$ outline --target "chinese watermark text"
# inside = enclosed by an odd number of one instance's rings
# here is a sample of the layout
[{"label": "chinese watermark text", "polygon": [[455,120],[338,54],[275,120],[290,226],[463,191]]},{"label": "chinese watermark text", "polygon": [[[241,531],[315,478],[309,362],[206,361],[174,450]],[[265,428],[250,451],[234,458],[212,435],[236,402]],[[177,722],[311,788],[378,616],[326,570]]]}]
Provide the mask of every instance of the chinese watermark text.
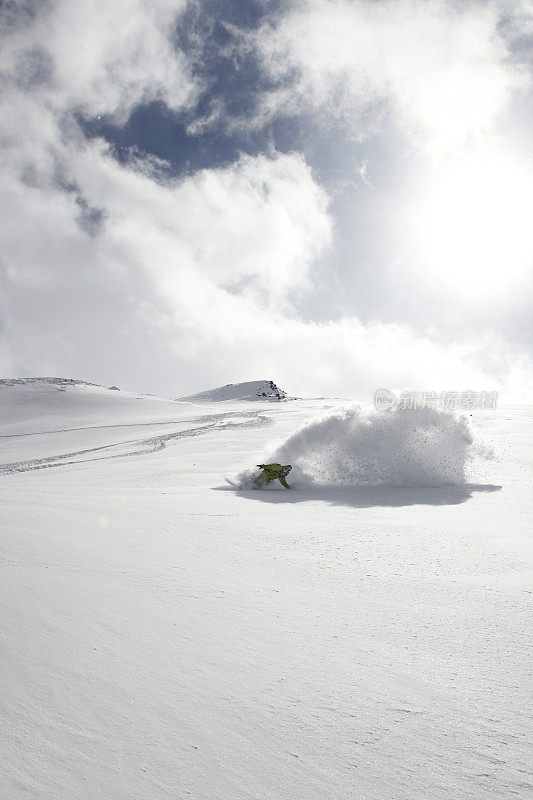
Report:
[{"label": "chinese watermark text", "polygon": [[480,410],[496,409],[499,395],[498,391],[475,391],[471,390],[459,391],[453,390],[437,392],[433,391],[403,391],[397,396],[390,390],[381,388],[376,391],[374,397],[374,405],[377,410],[388,410],[393,408],[406,409],[418,409],[426,407],[438,408],[449,411],[462,410]]}]

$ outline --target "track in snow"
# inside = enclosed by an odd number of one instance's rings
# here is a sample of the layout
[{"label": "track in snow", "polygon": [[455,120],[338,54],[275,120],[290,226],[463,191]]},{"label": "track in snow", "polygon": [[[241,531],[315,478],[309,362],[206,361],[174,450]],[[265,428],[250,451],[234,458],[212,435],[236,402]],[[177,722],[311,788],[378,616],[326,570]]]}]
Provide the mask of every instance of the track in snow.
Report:
[{"label": "track in snow", "polygon": [[[241,428],[253,428],[271,425],[273,419],[254,411],[252,412],[231,412],[201,416],[191,421],[207,423],[198,427],[194,427],[179,431],[131,441],[126,441],[40,458],[8,463],[0,466],[0,475],[4,475],[86,462],[120,458],[139,455],[143,455],[164,449],[169,441],[202,435],[211,431]],[[130,427],[139,427],[139,424],[91,426],[28,434],[14,434],[13,437],[39,435],[98,429]],[[140,423],[147,426],[174,424],[183,424],[182,421],[167,423]],[[111,453],[91,458],[81,458],[79,457],[104,452]],[[126,452],[111,452],[119,448],[126,448]],[[9,435],[1,438],[11,438]],[[241,421],[235,420],[236,416]]]}]

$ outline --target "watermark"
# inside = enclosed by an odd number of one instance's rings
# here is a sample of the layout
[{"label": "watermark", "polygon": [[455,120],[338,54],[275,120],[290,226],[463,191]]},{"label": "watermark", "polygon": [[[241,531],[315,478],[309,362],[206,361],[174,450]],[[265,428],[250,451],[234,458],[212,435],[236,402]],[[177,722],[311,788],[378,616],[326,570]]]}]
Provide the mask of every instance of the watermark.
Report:
[{"label": "watermark", "polygon": [[487,410],[496,409],[498,403],[499,393],[495,391],[475,391],[471,390],[459,391],[453,390],[437,392],[433,391],[402,391],[398,396],[388,389],[381,388],[375,391],[374,400],[374,405],[377,410],[384,411],[395,408],[404,409],[419,409],[428,407],[451,411],[460,410]]}]

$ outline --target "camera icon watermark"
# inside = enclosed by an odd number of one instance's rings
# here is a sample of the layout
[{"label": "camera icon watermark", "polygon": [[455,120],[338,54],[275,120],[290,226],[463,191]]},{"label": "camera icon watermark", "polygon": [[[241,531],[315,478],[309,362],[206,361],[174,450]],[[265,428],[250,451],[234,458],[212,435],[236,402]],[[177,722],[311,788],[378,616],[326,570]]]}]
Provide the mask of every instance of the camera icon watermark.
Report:
[{"label": "camera icon watermark", "polygon": [[374,395],[374,405],[377,410],[384,411],[389,410],[398,405],[398,401],[394,393],[387,389],[382,388],[377,390]]},{"label": "camera icon watermark", "polygon": [[386,411],[394,409],[419,409],[428,407],[451,411],[462,410],[492,410],[497,408],[499,393],[495,391],[475,391],[471,390],[459,391],[453,390],[437,392],[428,390],[416,391],[403,391],[397,395],[389,389],[381,388],[374,393],[374,407],[380,411]]}]

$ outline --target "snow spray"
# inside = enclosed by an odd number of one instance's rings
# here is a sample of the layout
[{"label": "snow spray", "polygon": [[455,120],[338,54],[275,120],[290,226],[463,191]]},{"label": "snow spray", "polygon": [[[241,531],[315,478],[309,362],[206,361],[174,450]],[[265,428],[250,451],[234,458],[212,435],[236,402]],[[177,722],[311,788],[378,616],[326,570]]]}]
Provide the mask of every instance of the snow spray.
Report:
[{"label": "snow spray", "polygon": [[477,459],[489,458],[491,454],[475,443],[471,425],[467,416],[426,407],[419,409],[395,409],[384,412],[366,409],[357,406],[307,424],[286,439],[269,460],[293,466],[292,478],[295,485],[323,484],[331,485],[378,486],[434,486],[464,483],[468,478],[467,469]]}]

